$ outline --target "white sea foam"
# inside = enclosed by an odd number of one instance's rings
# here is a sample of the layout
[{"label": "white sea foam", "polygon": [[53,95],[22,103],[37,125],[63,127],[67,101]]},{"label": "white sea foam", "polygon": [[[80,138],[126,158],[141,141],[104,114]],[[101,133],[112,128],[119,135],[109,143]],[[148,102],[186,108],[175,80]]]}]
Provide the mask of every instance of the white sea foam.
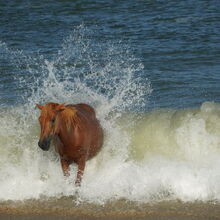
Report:
[{"label": "white sea foam", "polygon": [[[220,162],[220,151],[219,147],[220,139],[218,132],[220,107],[214,103],[204,103],[200,108],[181,111],[164,111],[154,112],[143,115],[141,120],[132,127],[126,130],[127,120],[119,123],[114,123],[113,119],[101,120],[105,130],[105,144],[99,155],[87,163],[82,185],[78,192],[78,199],[98,203],[103,203],[109,200],[123,198],[134,201],[148,202],[169,199],[179,199],[183,201],[207,200],[220,200],[220,174],[219,170]],[[43,152],[37,145],[39,129],[37,121],[37,111],[28,117],[22,118],[24,107],[17,107],[17,113],[13,114],[13,110],[2,110],[0,149],[1,153],[0,172],[0,200],[20,200],[45,196],[59,197],[65,195],[75,195],[75,188],[73,184],[76,172],[76,166],[72,166],[71,176],[67,181],[63,177],[58,157],[52,148],[49,152]],[[208,111],[211,107],[213,111]]]}]

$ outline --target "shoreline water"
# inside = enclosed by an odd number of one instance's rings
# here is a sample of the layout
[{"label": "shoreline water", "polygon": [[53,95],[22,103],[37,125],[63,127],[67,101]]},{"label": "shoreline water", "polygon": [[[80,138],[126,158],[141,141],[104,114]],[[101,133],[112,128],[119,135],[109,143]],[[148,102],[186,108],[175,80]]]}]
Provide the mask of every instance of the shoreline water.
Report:
[{"label": "shoreline water", "polygon": [[60,219],[69,220],[87,219],[91,220],[96,219],[118,219],[122,220],[143,219],[166,220],[170,219],[183,220],[192,220],[196,219],[205,220],[216,220],[220,219],[220,203],[208,202],[203,202],[185,203],[178,201],[166,201],[155,203],[140,203],[127,201],[123,200],[106,203],[105,205],[101,205],[85,203],[75,204],[72,198],[60,198],[62,199],[40,200],[28,200],[20,202],[10,201],[0,203],[0,219],[13,219],[20,220],[29,219],[33,220],[38,219],[44,220],[45,219]]},{"label": "shoreline water", "polygon": [[39,131],[36,117],[32,115],[23,117],[25,111],[21,108],[15,108],[16,112],[2,111],[0,151],[1,155],[0,166],[1,174],[0,189],[0,201],[29,201],[28,199],[60,198],[61,195],[67,197],[76,195],[76,189],[80,200],[98,204],[123,198],[129,201],[149,202],[173,200],[179,200],[183,202],[207,201],[220,201],[219,180],[220,153],[219,146],[220,140],[219,133],[220,117],[219,119],[220,108],[219,104],[205,102],[198,109],[170,110],[163,109],[144,114],[136,121],[129,120],[130,115],[124,115],[119,119],[106,119],[102,121],[107,133],[105,143],[101,152],[87,164],[83,179],[83,184],[79,190],[73,187],[72,181],[74,181],[76,173],[76,165],[71,165],[71,176],[67,181],[64,177],[57,154],[52,145],[49,152],[44,152],[37,146]]}]

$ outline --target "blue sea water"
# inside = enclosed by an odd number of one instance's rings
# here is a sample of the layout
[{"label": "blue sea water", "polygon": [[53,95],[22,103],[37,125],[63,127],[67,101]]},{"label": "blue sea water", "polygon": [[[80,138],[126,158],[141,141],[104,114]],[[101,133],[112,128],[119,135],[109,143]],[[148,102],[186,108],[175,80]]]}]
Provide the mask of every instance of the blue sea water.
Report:
[{"label": "blue sea water", "polygon": [[[78,195],[79,201],[87,201],[102,204],[108,201],[123,199],[140,202],[152,202],[164,200],[200,201],[220,201],[219,166],[220,156],[220,88],[220,0],[185,1],[157,0],[107,0],[52,0],[44,1],[24,0],[0,1],[0,201],[11,200],[39,199],[43,197],[57,197]],[[42,152],[37,145],[40,130],[37,118],[39,113],[34,104],[44,104],[51,101],[62,103],[88,103],[94,107],[105,132],[105,142],[102,150],[97,157],[88,162],[81,188],[76,192],[70,180],[66,181],[63,177],[58,156],[54,151]],[[75,178],[76,166],[71,167],[71,181]]]},{"label": "blue sea water", "polygon": [[[220,32],[220,2],[216,0],[206,1],[158,1],[154,0],[126,1],[83,0],[75,1],[28,1],[13,1],[0,1],[0,42],[6,44],[8,50],[19,50],[27,56],[43,56],[47,60],[53,59],[61,48],[63,42],[80,24],[90,30],[90,37],[94,47],[110,43],[129,45],[132,54],[144,65],[141,75],[143,79],[148,78],[152,86],[153,91],[149,98],[147,108],[167,107],[178,108],[197,106],[206,101],[213,101],[218,102],[220,98],[219,86],[220,78],[220,42],[219,38]],[[11,60],[7,58],[10,54],[1,49],[0,62],[0,99],[1,105],[9,105],[20,104],[24,89],[29,87],[28,83],[21,89],[17,84],[20,73],[28,74],[28,62],[16,67],[15,59],[19,59],[18,55]]]}]

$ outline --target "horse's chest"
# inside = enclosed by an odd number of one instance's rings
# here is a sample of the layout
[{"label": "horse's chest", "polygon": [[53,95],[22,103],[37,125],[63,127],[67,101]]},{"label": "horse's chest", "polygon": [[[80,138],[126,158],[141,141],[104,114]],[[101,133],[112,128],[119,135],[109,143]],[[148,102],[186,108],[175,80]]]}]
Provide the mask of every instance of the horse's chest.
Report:
[{"label": "horse's chest", "polygon": [[87,144],[88,139],[86,138],[85,133],[81,133],[79,129],[75,129],[72,133],[67,136],[63,136],[58,138],[56,141],[55,148],[56,150],[59,154],[61,158],[72,162],[77,162],[79,158],[80,158],[84,155],[87,154],[86,149],[88,149],[88,142]]},{"label": "horse's chest", "polygon": [[58,149],[58,152],[61,158],[70,162],[70,163],[74,162],[77,163],[79,159],[83,157],[85,154],[86,156],[86,152],[83,147],[79,146],[66,146],[64,145],[63,147]]}]

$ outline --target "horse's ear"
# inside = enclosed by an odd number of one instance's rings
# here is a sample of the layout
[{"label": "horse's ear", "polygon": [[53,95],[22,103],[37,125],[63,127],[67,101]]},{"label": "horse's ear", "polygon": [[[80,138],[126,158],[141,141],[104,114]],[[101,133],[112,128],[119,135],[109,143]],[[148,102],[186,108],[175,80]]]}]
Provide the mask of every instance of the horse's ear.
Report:
[{"label": "horse's ear", "polygon": [[66,106],[65,108],[65,104],[59,104],[61,105],[57,106],[56,110],[59,112],[63,112],[61,111],[65,110]]},{"label": "horse's ear", "polygon": [[43,106],[41,105],[36,104],[36,107],[40,109],[41,111],[43,108]]}]

